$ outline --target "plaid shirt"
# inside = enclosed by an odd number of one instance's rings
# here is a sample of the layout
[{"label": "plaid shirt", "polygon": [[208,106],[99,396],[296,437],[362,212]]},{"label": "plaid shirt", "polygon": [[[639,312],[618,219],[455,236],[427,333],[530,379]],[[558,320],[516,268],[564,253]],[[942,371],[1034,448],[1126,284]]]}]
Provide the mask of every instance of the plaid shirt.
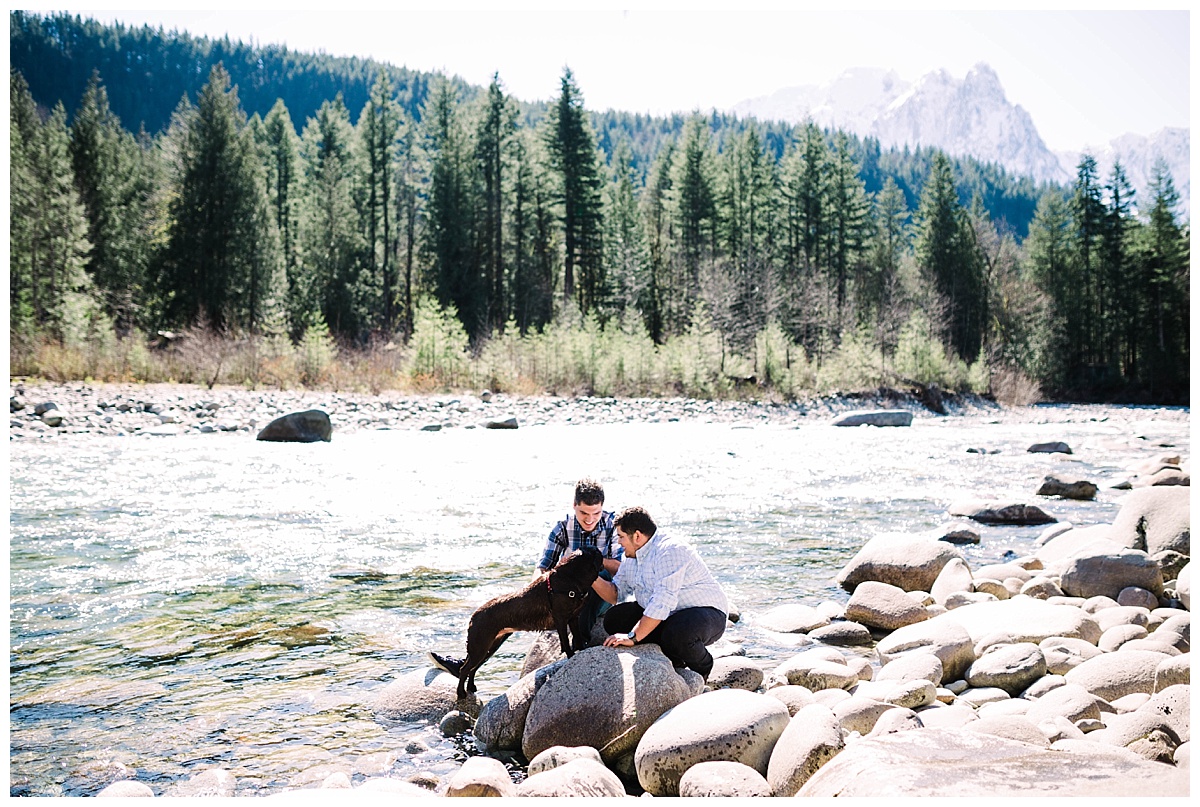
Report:
[{"label": "plaid shirt", "polygon": [[615,534],[613,512],[603,511],[595,529],[585,533],[573,514],[556,523],[549,535],[546,546],[538,566],[539,570],[545,571],[554,567],[564,555],[583,547],[596,547],[605,558],[614,558],[619,560],[624,556]]}]

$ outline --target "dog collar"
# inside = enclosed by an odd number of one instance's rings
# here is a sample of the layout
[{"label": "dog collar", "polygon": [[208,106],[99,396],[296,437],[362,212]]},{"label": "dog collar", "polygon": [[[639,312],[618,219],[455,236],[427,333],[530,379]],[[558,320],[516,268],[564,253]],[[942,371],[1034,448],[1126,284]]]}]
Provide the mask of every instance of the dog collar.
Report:
[{"label": "dog collar", "polygon": [[[548,593],[552,595],[555,591],[551,584],[549,575],[548,574],[546,580]],[[576,598],[578,595],[578,591],[572,589],[567,592],[567,595],[571,598]]]}]

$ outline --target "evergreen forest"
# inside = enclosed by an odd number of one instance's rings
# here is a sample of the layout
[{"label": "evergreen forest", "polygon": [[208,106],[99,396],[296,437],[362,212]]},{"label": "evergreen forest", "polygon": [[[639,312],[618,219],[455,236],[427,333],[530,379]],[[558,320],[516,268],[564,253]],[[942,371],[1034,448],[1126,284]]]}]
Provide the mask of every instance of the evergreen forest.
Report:
[{"label": "evergreen forest", "polygon": [[569,68],[547,79],[551,101],[532,105],[510,97],[499,74],[485,87],[378,63],[54,15],[10,11],[10,363],[13,373],[49,377],[448,390],[476,385],[513,391],[618,395],[747,395],[786,400],[817,392],[911,385],[981,392],[1024,403],[1039,399],[1188,402],[1190,225],[1177,214],[1179,198],[1165,163],[1157,167],[1149,199],[1136,199],[1121,164],[1100,177],[1094,157],[1082,155],[1070,186],[1037,185],[1000,168],[926,148],[894,150],[844,132],[716,113],[660,117],[592,111]]}]

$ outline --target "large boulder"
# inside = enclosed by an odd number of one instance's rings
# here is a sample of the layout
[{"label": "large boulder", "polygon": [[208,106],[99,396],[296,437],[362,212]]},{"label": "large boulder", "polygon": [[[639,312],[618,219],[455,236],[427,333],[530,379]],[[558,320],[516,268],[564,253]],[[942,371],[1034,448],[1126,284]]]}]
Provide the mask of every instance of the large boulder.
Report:
[{"label": "large boulder", "polygon": [[551,746],[591,746],[598,749],[607,764],[634,749],[643,735],[660,716],[694,694],[691,686],[675,670],[671,662],[654,643],[627,648],[592,647],[582,650],[566,661],[536,693],[529,708],[522,740],[522,750],[528,760]]},{"label": "large boulder", "polygon": [[819,704],[813,704],[802,709],[790,720],[771,753],[766,776],[773,796],[794,796],[815,772],[843,749],[844,743],[838,717],[828,708]]},{"label": "large boulder", "polygon": [[936,686],[943,682],[944,671],[941,659],[932,653],[908,653],[893,660],[881,667],[873,680],[880,681],[911,681],[924,680],[932,682]]},{"label": "large boulder", "polygon": [[516,795],[516,787],[513,783],[504,764],[499,760],[479,755],[475,755],[467,758],[463,765],[452,775],[447,785],[446,796],[455,797],[506,797]]},{"label": "large boulder", "polygon": [[405,721],[427,721],[438,722],[447,713],[456,709],[475,715],[479,713],[481,704],[475,694],[470,694],[461,703],[457,697],[458,678],[444,671],[434,668],[422,668],[411,672],[393,681],[377,694],[372,707],[376,714],[388,720]]},{"label": "large boulder", "polygon": [[852,593],[859,584],[868,580],[887,583],[907,591],[928,591],[939,573],[949,560],[963,557],[960,551],[947,543],[926,538],[878,536],[867,542],[840,572],[836,581],[843,589]]},{"label": "large boulder", "polygon": [[1073,453],[1069,445],[1062,441],[1050,441],[1052,442],[1035,443],[1028,447],[1027,453],[1058,453],[1071,454]]},{"label": "large boulder", "polygon": [[1133,491],[1121,501],[1121,507],[1112,525],[1114,539],[1127,547],[1142,550],[1151,555],[1167,550],[1175,551],[1190,556],[1190,496],[1188,490],[1180,487],[1149,487]]},{"label": "large boulder", "polygon": [[1169,687],[1153,695],[1143,704],[1131,712],[1110,717],[1105,728],[1094,733],[1091,738],[1113,745],[1124,746],[1155,731],[1164,731],[1177,743],[1190,742],[1190,685],[1182,684]]},{"label": "large boulder", "polygon": [[1046,661],[1038,645],[1028,642],[1012,644],[994,645],[972,663],[966,672],[965,679],[972,687],[997,687],[1015,696],[1047,673]]},{"label": "large boulder", "polygon": [[515,795],[521,797],[600,797],[621,798],[627,794],[618,776],[602,764],[587,758],[580,758],[529,777],[517,786]]},{"label": "large boulder", "polygon": [[771,752],[790,720],[787,707],[779,700],[763,695],[735,689],[723,689],[705,693],[685,701],[664,713],[641,737],[633,757],[639,782],[645,790],[656,796],[677,795],[680,779],[691,766],[701,762],[722,760],[740,762],[766,776]]},{"label": "large boulder", "polygon": [[314,409],[301,412],[290,413],[275,419],[260,431],[256,439],[260,441],[289,442],[307,443],[320,441],[331,442],[332,426],[328,414],[321,410]]},{"label": "large boulder", "polygon": [[740,762],[718,760],[698,763],[689,768],[680,779],[679,792],[680,797],[730,797],[734,798],[757,797],[767,797],[771,795],[770,786],[761,773]]},{"label": "large boulder", "polygon": [[1039,643],[1044,639],[1054,636],[1080,638],[1093,643],[1099,639],[1101,631],[1095,619],[1077,607],[1025,596],[1015,596],[1007,600],[976,603],[958,608],[934,618],[957,622],[965,627],[975,642],[989,644],[1027,642]]},{"label": "large boulder", "polygon": [[1153,693],[1156,669],[1164,659],[1170,658],[1168,654],[1153,651],[1124,649],[1113,653],[1105,653],[1087,660],[1065,673],[1066,682],[1079,685],[1088,691],[1110,702],[1118,698],[1134,693]]},{"label": "large boulder", "polygon": [[1144,551],[1123,548],[1115,551],[1095,550],[1084,550],[1067,560],[1061,575],[1061,589],[1069,596],[1089,598],[1100,595],[1116,599],[1125,587],[1136,586],[1150,591],[1156,595],[1161,595],[1163,591],[1162,567]]},{"label": "large boulder", "polygon": [[763,670],[756,664],[744,658],[735,656],[715,658],[713,667],[707,679],[707,684],[711,689],[732,688],[756,691],[762,683],[764,678]]},{"label": "large boulder", "polygon": [[949,515],[969,518],[980,523],[992,525],[1036,525],[1057,522],[1056,518],[1048,514],[1037,506],[1018,502],[970,499],[956,501],[948,509]]},{"label": "large boulder", "polygon": [[928,620],[901,628],[881,639],[876,648],[877,654],[884,665],[909,654],[932,653],[942,662],[944,672],[943,680],[955,681],[961,677],[975,658],[973,639],[961,623],[945,618],[964,609],[958,609]]},{"label": "large boulder", "polygon": [[885,427],[899,427],[910,426],[913,418],[912,412],[904,410],[870,410],[847,413],[840,416],[833,421],[833,426],[856,426],[867,425]]},{"label": "large boulder", "polygon": [[[886,583],[867,579],[856,586],[845,608],[845,618],[860,624],[889,631],[928,619],[930,615],[928,611],[902,588]],[[951,558],[950,563],[962,563],[960,558]]]},{"label": "large boulder", "polygon": [[1081,528],[1072,528],[1052,536],[1040,545],[1034,552],[1034,557],[1041,561],[1044,567],[1051,567],[1081,552],[1092,551],[1097,548],[1102,548],[1107,551],[1114,551],[1120,549],[1122,545],[1115,540],[1111,525],[1100,524]]},{"label": "large boulder", "polygon": [[970,568],[964,560],[956,558],[948,562],[943,568],[929,591],[935,602],[946,607],[950,595],[973,591],[973,579]]},{"label": "large boulder", "polygon": [[537,692],[565,662],[564,658],[545,667],[539,667],[523,676],[504,693],[488,701],[480,711],[474,727],[474,737],[487,750],[520,750],[529,709]]},{"label": "large boulder", "polygon": [[974,796],[1032,796],[1043,798],[1062,796],[1146,796],[1187,796],[1189,783],[1186,774],[1178,774],[1162,765],[1134,758],[1121,748],[1106,752],[1101,744],[1079,741],[1086,746],[1096,746],[1087,755],[1031,746],[1027,743],[963,729],[927,728],[865,739],[848,746],[807,781],[798,795],[804,797],[864,796],[869,797],[941,797],[961,799],[964,793]]},{"label": "large boulder", "polygon": [[789,603],[774,607],[758,617],[757,624],[761,627],[772,631],[786,633],[805,633],[830,624],[830,619],[814,607],[796,603]]},{"label": "large boulder", "polygon": [[1077,684],[1067,683],[1049,690],[1034,700],[1026,716],[1036,723],[1062,716],[1073,724],[1083,719],[1100,720],[1103,705],[1106,701]]}]

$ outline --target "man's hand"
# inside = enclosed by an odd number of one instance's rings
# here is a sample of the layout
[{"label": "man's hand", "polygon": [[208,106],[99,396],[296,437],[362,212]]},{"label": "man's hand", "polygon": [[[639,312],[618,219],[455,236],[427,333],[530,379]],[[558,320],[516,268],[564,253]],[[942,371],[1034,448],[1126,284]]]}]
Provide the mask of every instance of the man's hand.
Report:
[{"label": "man's hand", "polygon": [[608,647],[631,647],[635,645],[634,641],[626,635],[617,634],[609,635],[604,641],[603,646]]}]

